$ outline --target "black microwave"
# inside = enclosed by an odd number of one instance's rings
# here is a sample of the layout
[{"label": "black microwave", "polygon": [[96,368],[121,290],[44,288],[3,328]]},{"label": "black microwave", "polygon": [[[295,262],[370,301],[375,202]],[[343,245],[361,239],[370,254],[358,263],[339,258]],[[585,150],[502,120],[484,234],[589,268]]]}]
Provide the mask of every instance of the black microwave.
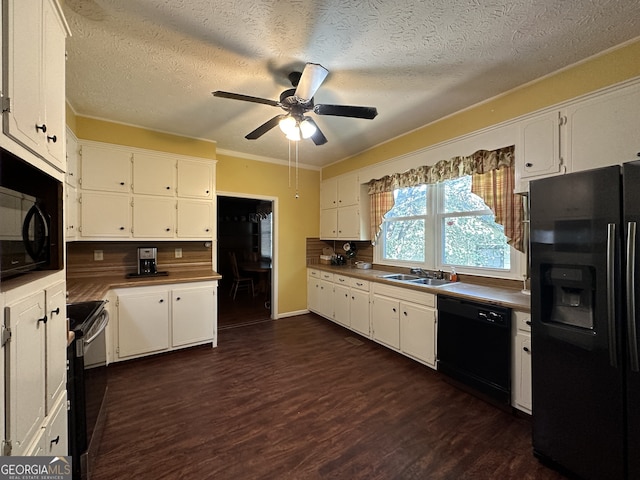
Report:
[{"label": "black microwave", "polygon": [[0,278],[5,278],[49,265],[50,259],[50,240],[51,220],[42,207],[42,203],[38,198],[4,187],[0,187]]}]

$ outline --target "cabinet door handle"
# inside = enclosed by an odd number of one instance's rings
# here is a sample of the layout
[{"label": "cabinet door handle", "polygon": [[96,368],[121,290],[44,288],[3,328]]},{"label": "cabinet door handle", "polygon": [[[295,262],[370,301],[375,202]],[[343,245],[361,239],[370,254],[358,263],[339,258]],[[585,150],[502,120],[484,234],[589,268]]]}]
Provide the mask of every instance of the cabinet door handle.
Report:
[{"label": "cabinet door handle", "polygon": [[51,315],[55,314],[58,315],[59,315],[60,311],[60,308],[59,307],[57,308],[56,309],[51,311]]},{"label": "cabinet door handle", "polygon": [[125,185],[125,182],[120,182],[120,185],[123,186]]},{"label": "cabinet door handle", "polygon": [[392,311],[395,313],[396,312],[396,308],[394,308],[396,307],[392,308]]},{"label": "cabinet door handle", "polygon": [[45,315],[44,317],[37,320],[37,323],[43,322],[42,323],[46,324],[48,320],[48,317]]},{"label": "cabinet door handle", "polygon": [[58,444],[60,439],[60,438],[59,434],[56,438],[50,441],[50,447],[54,445],[52,444]]},{"label": "cabinet door handle", "polygon": [[170,228],[166,228],[166,232],[169,232],[171,229]]},{"label": "cabinet door handle", "polygon": [[47,129],[46,124],[39,125],[37,124],[35,125],[36,131],[41,131],[42,133],[46,133]]},{"label": "cabinet door handle", "polygon": [[167,185],[166,190],[170,190],[171,188],[172,187],[168,186]]},{"label": "cabinet door handle", "polygon": [[403,312],[404,316],[407,316],[409,314],[405,311]]},{"label": "cabinet door handle", "polygon": [[164,301],[164,299],[160,299],[159,302],[159,303],[163,303]]},{"label": "cabinet door handle", "polygon": [[525,162],[525,167],[529,168],[533,167],[533,163],[531,163],[527,162],[526,164]]},{"label": "cabinet door handle", "polygon": [[526,353],[530,353],[530,349],[527,347],[523,347],[523,351],[528,352]]},{"label": "cabinet door handle", "polygon": [[50,142],[56,143],[57,141],[57,136],[55,135],[51,136],[47,136],[47,141],[52,141]]},{"label": "cabinet door handle", "polygon": [[531,326],[531,321],[529,320],[528,319],[525,323],[529,326]]},{"label": "cabinet door handle", "polygon": [[176,301],[180,301],[181,299],[181,297],[177,297],[176,300]]},{"label": "cabinet door handle", "polygon": [[207,190],[204,192],[208,195],[210,192],[211,191]]},{"label": "cabinet door handle", "polygon": [[124,228],[126,227],[121,226],[120,228],[119,226],[119,230],[121,230],[121,231],[126,229]]}]

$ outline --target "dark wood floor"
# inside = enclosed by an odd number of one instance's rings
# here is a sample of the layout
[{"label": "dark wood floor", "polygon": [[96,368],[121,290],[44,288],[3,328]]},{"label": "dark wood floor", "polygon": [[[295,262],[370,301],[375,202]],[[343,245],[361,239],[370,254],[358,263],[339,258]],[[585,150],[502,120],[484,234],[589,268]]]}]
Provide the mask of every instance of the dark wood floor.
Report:
[{"label": "dark wood floor", "polygon": [[234,300],[229,294],[230,286],[227,282],[221,282],[219,289],[218,314],[218,326],[219,330],[240,327],[271,319],[271,306],[267,298],[263,292],[253,296],[246,291],[242,291],[238,292]]},{"label": "dark wood floor", "polygon": [[530,421],[500,410],[444,382],[438,373],[316,316],[310,314],[220,331],[218,349],[201,347],[114,365],[110,369],[108,420],[93,480],[134,479],[505,479],[562,479],[561,475],[543,466],[531,454]]}]

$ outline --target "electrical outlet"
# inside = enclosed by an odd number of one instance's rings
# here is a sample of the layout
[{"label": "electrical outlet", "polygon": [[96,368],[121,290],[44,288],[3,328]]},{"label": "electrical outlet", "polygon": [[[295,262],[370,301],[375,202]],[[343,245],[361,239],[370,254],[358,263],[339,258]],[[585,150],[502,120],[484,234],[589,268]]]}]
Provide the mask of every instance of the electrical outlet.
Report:
[{"label": "electrical outlet", "polygon": [[175,248],[175,258],[182,258],[182,248]]},{"label": "electrical outlet", "polygon": [[94,250],[94,261],[103,261],[103,250]]}]

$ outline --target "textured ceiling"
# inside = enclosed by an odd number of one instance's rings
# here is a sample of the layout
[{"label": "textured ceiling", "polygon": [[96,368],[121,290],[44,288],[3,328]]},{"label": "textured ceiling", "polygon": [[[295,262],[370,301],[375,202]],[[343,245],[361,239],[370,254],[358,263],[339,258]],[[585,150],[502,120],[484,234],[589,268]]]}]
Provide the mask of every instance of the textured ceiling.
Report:
[{"label": "textured ceiling", "polygon": [[291,87],[286,75],[310,62],[320,63],[331,72],[314,97],[315,103],[375,106],[380,114],[373,120],[312,115],[329,142],[317,147],[309,139],[300,143],[300,163],[318,166],[332,163],[640,35],[640,2],[633,0],[348,0],[64,0],[64,11],[73,35],[67,41],[67,98],[77,113],[187,136],[215,140],[221,149],[286,160],[288,156],[287,140],[277,127],[257,140],[246,140],[243,136],[282,111],[277,107],[212,97],[212,90],[222,90],[277,100],[283,90]]}]

